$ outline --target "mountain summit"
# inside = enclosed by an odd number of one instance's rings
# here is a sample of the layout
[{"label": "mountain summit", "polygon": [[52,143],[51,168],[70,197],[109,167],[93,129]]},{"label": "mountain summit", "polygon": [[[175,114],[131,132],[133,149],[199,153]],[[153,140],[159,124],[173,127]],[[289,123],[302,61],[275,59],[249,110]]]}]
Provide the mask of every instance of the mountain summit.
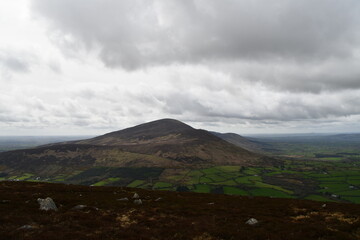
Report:
[{"label": "mountain summit", "polygon": [[173,141],[177,141],[190,137],[196,130],[188,125],[184,123],[174,119],[162,119],[142,124],[122,130],[113,132],[87,140],[80,141],[76,142],[82,144],[107,145],[113,146],[120,145],[130,145],[152,143],[166,142]]}]

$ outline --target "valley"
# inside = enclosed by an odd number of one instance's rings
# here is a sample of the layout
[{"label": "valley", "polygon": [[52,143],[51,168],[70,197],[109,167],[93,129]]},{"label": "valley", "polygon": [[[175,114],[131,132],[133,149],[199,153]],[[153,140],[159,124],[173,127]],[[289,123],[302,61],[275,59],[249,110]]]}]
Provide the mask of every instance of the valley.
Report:
[{"label": "valley", "polygon": [[99,186],[123,186],[147,189],[207,193],[214,193],[247,196],[265,196],[281,198],[294,198],[327,201],[347,202],[360,203],[360,166],[346,163],[303,162],[297,163],[293,161],[286,161],[286,163],[282,168],[272,167],[265,168],[257,167],[223,166],[216,166],[209,168],[194,169],[150,168],[119,168],[99,167],[87,169],[83,171],[75,171],[68,175],[62,174],[50,177],[40,177],[32,173],[27,173],[9,176],[2,176],[1,180],[23,181],[42,182],[40,181]]},{"label": "valley", "polygon": [[153,122],[87,140],[69,141],[58,144],[51,144],[31,149],[18,150],[2,153],[0,157],[3,161],[0,171],[0,181],[24,181],[66,183],[97,186],[123,186],[147,189],[186,192],[211,193],[247,196],[265,196],[279,198],[292,198],[328,201],[360,203],[360,151],[358,147],[360,143],[360,135],[302,136],[274,136],[245,138],[236,134],[209,133],[203,130],[198,131],[178,121],[165,119]]}]

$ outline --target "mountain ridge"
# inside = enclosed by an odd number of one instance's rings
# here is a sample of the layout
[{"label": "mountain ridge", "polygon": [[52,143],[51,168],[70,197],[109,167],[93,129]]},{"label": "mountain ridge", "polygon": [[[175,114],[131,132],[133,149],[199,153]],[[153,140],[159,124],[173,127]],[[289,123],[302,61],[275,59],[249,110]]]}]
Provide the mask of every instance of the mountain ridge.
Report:
[{"label": "mountain ridge", "polygon": [[66,167],[86,168],[99,166],[116,167],[193,167],[219,165],[266,166],[271,165],[276,161],[257,153],[252,152],[236,146],[224,140],[205,130],[195,129],[188,125],[177,120],[171,119],[161,119],[121,130],[105,134],[97,137],[84,140],[58,143],[42,146],[32,149],[25,149],[0,153],[0,165],[4,166],[8,166],[12,169],[23,169],[35,171],[37,168],[49,173],[60,172]]}]

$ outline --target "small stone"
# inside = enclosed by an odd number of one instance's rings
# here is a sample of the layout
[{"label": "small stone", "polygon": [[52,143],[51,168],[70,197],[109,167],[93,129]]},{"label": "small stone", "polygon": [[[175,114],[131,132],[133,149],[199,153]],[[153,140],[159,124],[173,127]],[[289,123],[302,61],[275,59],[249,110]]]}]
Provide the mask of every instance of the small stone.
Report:
[{"label": "small stone", "polygon": [[36,228],[34,226],[30,225],[24,225],[20,227],[19,226],[18,230],[30,230]]},{"label": "small stone", "polygon": [[1,205],[2,204],[6,204],[10,203],[10,200],[0,200]]},{"label": "small stone", "polygon": [[86,205],[78,205],[74,207],[73,206],[72,210],[82,210],[86,208],[88,206]]},{"label": "small stone", "polygon": [[160,197],[158,198],[154,201],[159,201],[163,199]]},{"label": "small stone", "polygon": [[117,199],[117,201],[126,201],[130,200],[126,197],[124,198]]},{"label": "small stone", "polygon": [[52,210],[56,211],[59,209],[56,206],[55,202],[49,197],[48,197],[45,199],[38,198],[37,200],[40,205],[40,210],[46,210],[44,211]]},{"label": "small stone", "polygon": [[134,202],[135,204],[140,205],[142,204],[142,200],[140,199],[135,199]]},{"label": "small stone", "polygon": [[324,208],[328,205],[324,204],[323,203],[322,208]]},{"label": "small stone", "polygon": [[139,199],[139,195],[136,193],[135,193],[132,198],[135,199]]},{"label": "small stone", "polygon": [[214,202],[210,202],[210,203],[207,204],[209,205],[214,205]]},{"label": "small stone", "polygon": [[254,218],[250,218],[250,219],[246,221],[246,224],[253,226],[257,224],[258,224],[258,220]]}]

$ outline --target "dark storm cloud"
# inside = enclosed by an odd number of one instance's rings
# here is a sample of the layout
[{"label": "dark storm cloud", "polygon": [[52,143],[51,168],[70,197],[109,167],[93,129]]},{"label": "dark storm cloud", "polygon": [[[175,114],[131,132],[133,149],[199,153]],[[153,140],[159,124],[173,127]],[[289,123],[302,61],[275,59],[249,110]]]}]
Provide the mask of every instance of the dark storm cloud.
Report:
[{"label": "dark storm cloud", "polygon": [[[360,2],[356,0],[308,0],[298,1],[292,0],[264,1],[226,0],[222,1],[210,0],[125,0],[121,1],[111,0],[46,0],[33,0],[33,9],[51,22],[59,43],[64,48],[79,49],[79,45],[88,50],[99,51],[99,57],[109,67],[120,67],[131,70],[139,69],[144,67],[174,64],[198,64],[224,66],[240,61],[240,66],[235,66],[235,69],[244,68],[243,63],[256,63],[260,65],[247,71],[253,71],[253,78],[243,75],[237,76],[234,69],[234,79],[238,77],[250,81],[259,81],[282,88],[297,91],[317,91],[340,88],[360,88],[358,65],[360,58]],[[325,63],[331,61],[339,62],[341,67],[350,62],[351,68],[335,69]],[[254,74],[263,68],[263,65],[270,67],[265,78]],[[302,64],[321,67],[309,74]],[[223,71],[229,70],[226,66]]]},{"label": "dark storm cloud", "polygon": [[127,0],[123,1],[109,0],[76,0],[49,0],[45,1],[34,0],[34,8],[44,16],[50,19],[55,27],[59,30],[72,35],[83,42],[88,47],[98,44],[101,48],[101,56],[105,63],[111,66],[119,65],[128,68],[137,68],[148,65],[165,64],[173,62],[194,62],[211,59],[247,59],[286,58],[310,61],[331,57],[346,57],[353,54],[353,45],[359,43],[359,2],[355,0],[336,1],[338,0],[297,1],[281,0],[275,2],[265,1],[250,1],[226,0],[222,1],[208,0],[170,0],[166,1],[146,0]]}]

